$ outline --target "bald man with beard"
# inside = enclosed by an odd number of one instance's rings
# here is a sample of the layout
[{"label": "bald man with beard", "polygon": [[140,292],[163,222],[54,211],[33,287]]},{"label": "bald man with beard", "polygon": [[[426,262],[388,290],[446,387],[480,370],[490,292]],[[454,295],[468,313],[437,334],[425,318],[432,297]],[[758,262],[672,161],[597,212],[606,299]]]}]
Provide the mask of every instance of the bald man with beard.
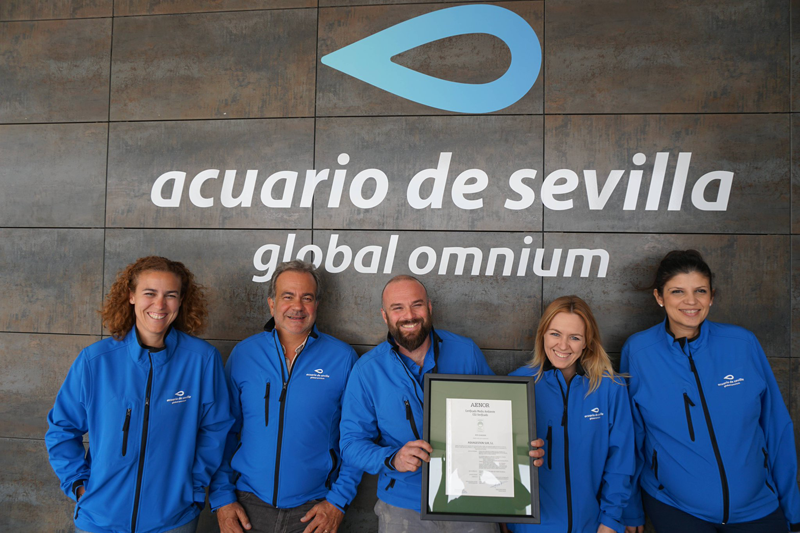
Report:
[{"label": "bald man with beard", "polygon": [[[361,357],[354,367],[348,382],[343,403],[340,444],[345,463],[378,476],[378,501],[374,509],[379,520],[379,533],[431,532],[494,533],[498,531],[498,524],[434,521],[420,521],[421,481],[421,465],[429,460],[432,449],[429,443],[421,439],[423,416],[423,378],[426,373],[488,375],[493,374],[478,346],[469,338],[433,328],[432,305],[424,285],[412,276],[400,275],[390,280],[383,289],[381,315],[388,328],[387,340]],[[541,451],[532,452],[539,458]]]}]

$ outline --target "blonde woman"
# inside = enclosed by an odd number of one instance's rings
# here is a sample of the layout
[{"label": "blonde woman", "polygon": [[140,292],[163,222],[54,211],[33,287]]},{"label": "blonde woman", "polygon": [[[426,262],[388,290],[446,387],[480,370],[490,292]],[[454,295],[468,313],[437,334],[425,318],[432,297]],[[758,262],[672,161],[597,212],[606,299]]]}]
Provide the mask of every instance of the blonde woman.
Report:
[{"label": "blonde woman", "polygon": [[560,533],[567,531],[579,532],[620,533],[625,529],[620,517],[631,493],[631,479],[634,469],[633,429],[627,390],[620,376],[615,374],[608,356],[602,346],[596,321],[588,305],[578,296],[564,296],[553,301],[544,311],[537,330],[533,360],[510,375],[535,376],[537,436],[545,441],[544,464],[539,470],[541,525],[507,524],[513,532]]}]

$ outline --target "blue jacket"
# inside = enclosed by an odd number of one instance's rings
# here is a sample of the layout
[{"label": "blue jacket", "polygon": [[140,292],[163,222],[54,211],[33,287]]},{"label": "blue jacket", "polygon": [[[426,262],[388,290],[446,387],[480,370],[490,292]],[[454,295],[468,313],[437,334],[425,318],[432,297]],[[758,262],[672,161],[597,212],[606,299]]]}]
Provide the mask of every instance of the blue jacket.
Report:
[{"label": "blue jacket", "polygon": [[[214,347],[202,340],[173,329],[165,337],[166,349],[151,353],[139,344],[134,327],[121,342],[108,337],[84,349],[73,364],[56,398],[55,405],[48,415],[49,429],[45,437],[51,464],[61,482],[62,491],[75,500],[75,490],[82,480],[86,490],[75,508],[75,523],[78,528],[89,531],[155,533],[166,531],[193,520],[204,506],[206,486],[221,462],[225,439],[232,422],[220,355]],[[81,437],[88,431],[90,439],[89,453],[85,453]]]},{"label": "blue jacket", "polygon": [[[601,523],[619,533],[623,532],[625,527],[620,518],[632,491],[631,480],[634,470],[633,426],[626,387],[607,377],[602,378],[599,388],[587,396],[590,381],[578,364],[578,372],[567,386],[561,371],[547,363],[541,379],[534,385],[536,412],[537,437],[545,440],[545,452],[544,464],[539,470],[541,525],[507,524],[513,532],[570,533],[596,532]],[[512,372],[513,376],[531,376],[539,370],[526,366]]]},{"label": "blue jacket", "polygon": [[372,474],[379,474],[377,498],[393,506],[420,511],[421,497],[421,469],[414,472],[397,472],[391,465],[390,460],[407,442],[422,439],[423,401],[422,377],[425,373],[493,375],[481,351],[472,340],[446,331],[431,331],[432,342],[421,368],[408,358],[398,353],[390,338],[360,358],[353,370],[346,389],[341,426],[341,444],[344,461]]},{"label": "blue jacket", "polygon": [[231,395],[231,408],[236,420],[228,436],[223,464],[213,479],[210,489],[210,503],[213,510],[236,501],[235,489],[253,493],[263,501],[279,508],[294,508],[316,498],[324,498],[344,512],[355,496],[361,472],[347,465],[341,466],[339,447],[339,426],[343,393],[351,370],[357,358],[355,351],[348,345],[313,328],[304,348],[296,358],[290,374],[272,319],[263,332],[248,338],[237,344],[227,362],[225,370]]},{"label": "blue jacket", "polygon": [[[665,322],[630,337],[622,349],[621,371],[631,374],[629,388],[636,433],[637,473],[634,482],[660,501],[706,521],[738,523],[761,518],[771,513],[780,505],[794,532],[800,522],[800,495],[797,484],[797,462],[793,425],[764,352],[753,333],[739,327],[705,320],[696,339],[674,339],[667,329]],[[625,513],[625,522],[629,525],[644,524],[644,515],[637,492]]]}]

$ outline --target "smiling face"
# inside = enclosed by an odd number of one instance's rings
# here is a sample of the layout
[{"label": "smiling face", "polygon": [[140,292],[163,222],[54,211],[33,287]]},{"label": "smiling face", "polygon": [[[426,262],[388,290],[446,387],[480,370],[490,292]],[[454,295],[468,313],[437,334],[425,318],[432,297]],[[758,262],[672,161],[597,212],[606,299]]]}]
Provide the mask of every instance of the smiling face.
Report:
[{"label": "smiling face", "polygon": [[297,341],[302,342],[313,327],[316,320],[318,306],[319,302],[316,297],[316,282],[311,273],[287,270],[280,274],[276,280],[275,289],[275,300],[268,298],[270,311],[275,321],[275,326],[282,341],[291,344]]},{"label": "smiling face", "polygon": [[665,284],[661,295],[654,289],[654,295],[659,305],[663,306],[668,316],[670,330],[676,338],[691,338],[697,335],[700,325],[708,315],[714,296],[708,277],[696,271],[694,272],[677,274],[668,280]]},{"label": "smiling face", "polygon": [[140,273],[137,278],[135,290],[129,292],[129,302],[133,305],[137,330],[143,343],[150,347],[164,347],[164,339],[169,327],[177,317],[180,309],[182,299],[180,278],[171,272],[146,270]]},{"label": "smiling face", "polygon": [[382,306],[382,315],[391,335],[399,346],[407,351],[406,355],[422,347],[427,351],[427,343],[432,326],[432,305],[423,286],[415,280],[399,280],[388,285],[384,290]]},{"label": "smiling face", "polygon": [[569,381],[576,374],[576,365],[586,346],[585,325],[583,320],[579,315],[568,312],[560,312],[553,317],[544,335],[543,341],[545,354],[552,365],[563,373],[565,380]]}]

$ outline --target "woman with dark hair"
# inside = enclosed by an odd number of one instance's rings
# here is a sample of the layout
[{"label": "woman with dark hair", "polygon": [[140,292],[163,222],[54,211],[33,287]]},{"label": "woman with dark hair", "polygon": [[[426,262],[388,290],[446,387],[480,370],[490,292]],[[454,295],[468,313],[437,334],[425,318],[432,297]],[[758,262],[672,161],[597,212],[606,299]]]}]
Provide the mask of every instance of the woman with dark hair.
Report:
[{"label": "woman with dark hair", "polygon": [[[74,517],[77,532],[194,533],[205,498],[205,488],[221,461],[226,436],[232,422],[220,354],[213,346],[191,335],[204,330],[207,308],[203,290],[183,263],[152,256],[141,258],[120,272],[108,293],[102,313],[103,324],[113,335],[84,349],[73,364],[48,416],[49,428],[45,438],[52,466],[60,480],[62,490],[77,502]],[[83,435],[88,432],[91,441],[88,453],[84,450]]]},{"label": "woman with dark hair", "polygon": [[800,532],[800,495],[797,484],[797,461],[793,426],[765,354],[754,334],[738,326],[713,322],[706,319],[714,301],[713,274],[697,250],[669,252],[660,263],[653,286],[654,299],[666,314],[664,322],[630,337],[622,350],[621,370],[630,375],[629,390],[636,434],[637,475],[634,479],[636,490],[625,513],[626,532],[643,532],[645,510],[659,533],[690,532],[784,533],[788,530]]},{"label": "woman with dark hair", "polygon": [[510,375],[536,376],[535,392],[537,435],[545,437],[545,464],[539,468],[541,525],[507,524],[513,532],[561,533],[565,532],[598,533],[622,532],[624,528],[621,517],[631,491],[631,477],[634,471],[633,432],[627,392],[620,376],[614,372],[609,357],[602,346],[598,326],[589,306],[577,296],[564,296],[553,301],[544,312],[538,326],[533,357],[530,363]]}]

